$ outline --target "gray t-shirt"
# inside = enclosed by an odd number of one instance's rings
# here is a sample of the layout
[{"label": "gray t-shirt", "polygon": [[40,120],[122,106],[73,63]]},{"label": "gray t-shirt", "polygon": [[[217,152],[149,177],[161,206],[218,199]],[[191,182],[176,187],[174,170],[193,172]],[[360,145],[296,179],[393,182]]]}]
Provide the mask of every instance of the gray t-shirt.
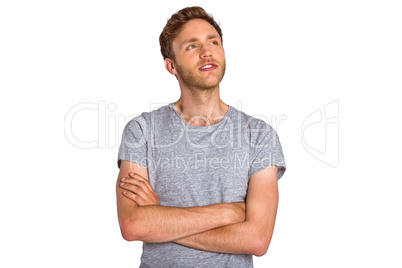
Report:
[{"label": "gray t-shirt", "polygon": [[[150,183],[158,195],[161,205],[177,207],[183,207],[204,206],[219,203],[228,203],[245,201],[250,176],[259,171],[271,165],[278,165],[278,180],[284,173],[286,168],[285,161],[277,134],[272,127],[263,121],[247,115],[231,106],[222,120],[215,124],[206,127],[194,126],[187,123],[176,113],[173,102],[149,113],[144,113],[132,119],[126,126],[124,130],[118,157],[118,166],[121,160],[126,160],[139,164],[148,168]],[[164,243],[144,243],[141,259],[141,267],[253,267],[252,255],[238,254],[226,254],[203,251],[183,246],[172,242]]]}]

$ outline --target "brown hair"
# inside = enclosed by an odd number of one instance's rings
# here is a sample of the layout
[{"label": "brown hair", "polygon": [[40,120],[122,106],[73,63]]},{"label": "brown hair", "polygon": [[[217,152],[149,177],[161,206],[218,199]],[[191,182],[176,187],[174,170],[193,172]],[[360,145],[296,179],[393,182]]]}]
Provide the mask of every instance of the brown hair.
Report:
[{"label": "brown hair", "polygon": [[193,19],[203,19],[209,23],[215,28],[222,40],[223,35],[221,29],[217,23],[213,18],[212,15],[208,14],[204,9],[200,7],[195,6],[193,7],[189,7],[182,9],[176,13],[171,16],[164,28],[159,38],[161,48],[161,52],[164,59],[168,58],[175,59],[172,50],[172,45],[173,39],[177,36],[180,31],[181,27],[187,22]]}]

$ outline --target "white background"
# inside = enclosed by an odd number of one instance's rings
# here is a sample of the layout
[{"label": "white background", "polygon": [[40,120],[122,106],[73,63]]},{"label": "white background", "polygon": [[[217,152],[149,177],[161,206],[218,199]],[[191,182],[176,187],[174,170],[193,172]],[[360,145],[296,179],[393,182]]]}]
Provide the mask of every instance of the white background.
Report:
[{"label": "white background", "polygon": [[[402,10],[398,1],[244,1],[240,2],[208,1],[82,1],[2,1],[0,5],[1,171],[0,199],[1,209],[0,237],[1,249],[0,267],[138,267],[141,248],[141,242],[126,242],[121,237],[116,217],[115,186],[118,170],[116,163],[118,146],[122,128],[131,116],[150,110],[152,103],[167,103],[178,100],[179,90],[176,80],[165,71],[159,49],[158,37],[169,16],[185,6],[200,5],[215,16],[222,26],[227,60],[227,71],[221,87],[221,98],[235,108],[240,101],[243,112],[271,120],[273,116],[284,119],[275,124],[287,160],[288,170],[280,181],[280,202],[275,232],[268,253],[260,258],[255,258],[255,267],[401,267],[402,234],[400,153],[401,149],[400,100],[402,65]],[[332,102],[337,103],[339,116],[331,119],[334,124],[325,131],[325,120],[303,132],[302,124],[314,112]],[[77,112],[66,130],[65,121],[74,106],[84,103],[98,108]],[[329,157],[332,166],[311,155],[308,147],[323,151],[335,146],[337,150],[328,149],[322,157]],[[98,143],[89,150],[77,145],[77,140]],[[66,131],[75,135],[75,142],[66,136]]]}]

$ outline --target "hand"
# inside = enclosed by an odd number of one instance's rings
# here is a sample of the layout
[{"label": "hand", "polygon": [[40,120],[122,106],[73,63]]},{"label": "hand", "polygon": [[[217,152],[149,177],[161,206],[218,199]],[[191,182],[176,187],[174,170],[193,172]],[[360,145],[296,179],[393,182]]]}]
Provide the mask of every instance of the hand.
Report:
[{"label": "hand", "polygon": [[158,196],[147,179],[136,173],[128,173],[129,177],[125,177],[121,178],[121,183],[118,185],[124,190],[123,195],[127,198],[133,201],[138,205],[141,206],[156,205],[160,205]]},{"label": "hand", "polygon": [[237,202],[235,203],[231,203],[233,206],[233,210],[235,213],[234,217],[236,222],[244,222],[246,219],[246,209],[245,202]]}]

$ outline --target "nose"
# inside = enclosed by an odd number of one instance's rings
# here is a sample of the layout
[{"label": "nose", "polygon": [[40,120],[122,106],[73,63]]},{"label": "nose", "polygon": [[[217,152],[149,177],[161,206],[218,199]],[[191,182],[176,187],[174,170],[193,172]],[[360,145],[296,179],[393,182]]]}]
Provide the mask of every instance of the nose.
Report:
[{"label": "nose", "polygon": [[208,45],[204,45],[201,50],[200,57],[201,58],[207,58],[212,56],[212,52],[209,46]]}]

